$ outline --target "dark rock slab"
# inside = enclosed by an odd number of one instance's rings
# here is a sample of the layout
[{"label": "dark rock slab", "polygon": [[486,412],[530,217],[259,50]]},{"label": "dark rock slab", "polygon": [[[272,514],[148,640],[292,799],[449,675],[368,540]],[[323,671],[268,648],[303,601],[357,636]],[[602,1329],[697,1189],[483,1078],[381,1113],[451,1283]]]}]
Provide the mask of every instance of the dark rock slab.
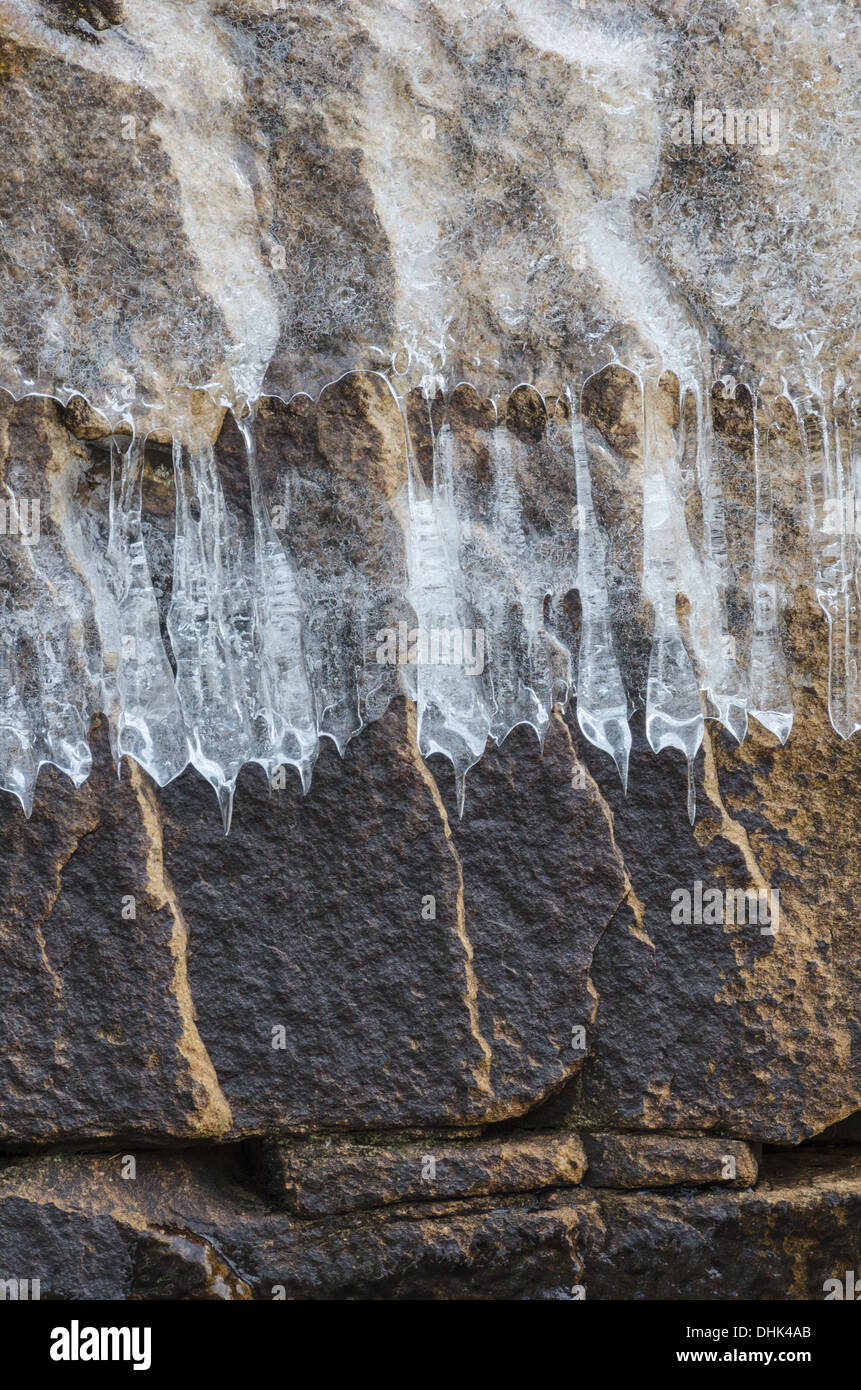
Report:
[{"label": "dark rock slab", "polygon": [[187,978],[185,927],[162,865],[160,824],[152,792],[139,770],[127,763],[118,783],[103,730],[95,742],[95,770],[79,791],[52,770],[45,771],[31,821],[26,821],[17,803],[0,797],[0,1013],[4,1022],[0,1066],[0,1145],[11,1147],[102,1137],[163,1139],[221,1134],[230,1126],[230,1113],[196,1028]]},{"label": "dark rock slab", "polygon": [[273,1145],[270,1157],[273,1195],[280,1196],[290,1211],[305,1217],[381,1207],[396,1203],[443,1200],[493,1194],[536,1191],[547,1188],[578,1185],[586,1168],[583,1147],[577,1135],[551,1134],[524,1138],[450,1143],[428,1135],[422,1142],[401,1144],[359,1143],[349,1140],[312,1140]]},{"label": "dark rock slab", "polygon": [[822,1300],[861,1265],[861,1153],[830,1147],[766,1156],[757,1188],[675,1192],[614,1191],[582,1187],[542,1194],[500,1194],[301,1219],[273,1207],[256,1191],[235,1147],[192,1152],[138,1153],[135,1178],[123,1180],[120,1156],[64,1156],[7,1163],[0,1171],[0,1277],[41,1279],[41,1297],[72,1298],[291,1299],[737,1300]]},{"label": "dark rock slab", "polygon": [[780,1159],[766,1158],[757,1188],[740,1191],[717,1189],[691,1197],[654,1193],[596,1193],[594,1205],[569,1206],[583,1264],[586,1299],[745,1300],[824,1300],[827,1281],[857,1267],[861,1249],[861,1155],[825,1149]]},{"label": "dark rock slab", "polygon": [[[295,785],[273,792],[257,769],[241,776],[231,834],[225,841],[214,798],[200,781],[186,776],[163,791],[165,865],[190,933],[189,976],[201,1034],[240,1132],[452,1125],[515,1116],[564,1083],[582,1062],[583,1046],[572,1047],[572,1029],[589,1024],[596,1005],[588,976],[593,947],[626,896],[626,884],[597,790],[573,792],[568,730],[555,723],[543,754],[518,733],[470,776],[467,816],[462,826],[417,753],[409,711],[399,702],[348,747],[342,762],[325,742],[311,791],[304,801]],[[435,898],[435,918],[421,915],[427,897]]]},{"label": "dark rock slab", "polygon": [[656,1134],[594,1133],[582,1135],[588,1168],[584,1181],[588,1186],[628,1189],[649,1189],[691,1184],[702,1185],[720,1184],[732,1187],[752,1187],[756,1181],[758,1166],[756,1156],[750,1144],[710,1137]]},{"label": "dark rock slab", "polygon": [[[827,723],[819,666],[811,649],[809,665],[795,692],[798,719],[785,749],[755,724],[741,748],[711,729],[697,765],[698,816],[693,830],[686,821],[684,762],[671,753],[656,759],[645,744],[641,720],[634,720],[634,747],[627,799],[609,778],[600,782],[613,820],[615,840],[642,911],[643,934],[634,935],[620,915],[600,941],[590,974],[600,999],[589,1055],[566,1096],[534,1119],[542,1128],[567,1114],[574,1128],[703,1130],[755,1141],[798,1143],[858,1108],[861,1091],[861,970],[855,908],[860,806],[851,790],[861,776],[861,748],[856,740],[841,741]],[[760,924],[675,925],[671,917],[674,891],[697,883],[725,890],[764,886],[779,893],[780,919],[777,934],[763,933]],[[821,641],[816,615],[810,612],[800,630]],[[580,756],[596,770],[597,759],[581,745]]]}]

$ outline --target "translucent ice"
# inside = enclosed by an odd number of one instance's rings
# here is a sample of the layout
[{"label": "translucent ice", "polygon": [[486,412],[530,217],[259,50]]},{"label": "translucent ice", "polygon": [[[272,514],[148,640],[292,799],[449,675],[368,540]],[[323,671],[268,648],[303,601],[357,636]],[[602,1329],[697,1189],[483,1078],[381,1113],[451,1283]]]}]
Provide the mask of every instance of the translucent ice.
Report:
[{"label": "translucent ice", "polygon": [[[710,718],[741,741],[751,717],[782,742],[791,734],[795,677],[783,641],[791,599],[812,583],[829,629],[829,718],[843,737],[861,728],[861,459],[858,440],[858,187],[845,175],[857,76],[848,9],[824,0],[722,6],[719,44],[711,9],[615,0],[585,7],[565,0],[343,0],[336,6],[313,0],[123,0],[96,28],[41,0],[0,0],[0,385],[19,404],[0,408],[0,785],[30,810],[40,767],[50,763],[78,784],[90,771],[89,728],[103,715],[118,766],[131,756],[162,786],[191,764],[216,790],[227,827],[240,768],[255,762],[273,784],[288,767],[307,791],[322,737],[341,751],[400,694],[415,702],[419,751],[451,761],[462,809],[467,770],[519,725],[543,741],[555,706],[574,700],[580,732],[628,777],[631,714],[642,707],[651,748],[680,750],[691,768]],[[42,418],[37,439],[12,421],[26,395],[53,396],[66,413]],[[775,402],[791,403],[792,433],[775,448]]]}]

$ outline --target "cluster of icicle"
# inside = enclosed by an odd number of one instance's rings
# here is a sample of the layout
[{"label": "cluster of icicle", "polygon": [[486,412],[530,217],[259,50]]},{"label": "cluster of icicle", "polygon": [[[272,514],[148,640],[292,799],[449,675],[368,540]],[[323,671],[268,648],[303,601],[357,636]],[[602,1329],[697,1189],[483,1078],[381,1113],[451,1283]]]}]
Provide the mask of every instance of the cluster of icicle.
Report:
[{"label": "cluster of icicle", "polygon": [[[577,391],[547,428],[556,452],[547,476],[536,474],[525,444],[502,424],[488,432],[489,468],[479,489],[459,435],[446,418],[433,435],[433,478],[417,467],[404,415],[403,484],[377,500],[373,532],[362,545],[362,515],[351,518],[357,534],[344,540],[304,470],[284,466],[274,489],[261,484],[253,411],[237,422],[245,440],[249,506],[242,524],[224,493],[214,449],[173,442],[176,506],[172,590],[161,616],[146,549],[142,513],[143,443],[112,440],[110,499],[106,533],[77,503],[74,477],[51,476],[50,518],[37,544],[4,543],[5,586],[0,653],[0,783],[30,814],[39,768],[52,763],[79,785],[91,769],[88,729],[96,712],[107,715],[117,762],[127,754],[163,786],[191,765],[213,785],[228,830],[235,784],[242,765],[257,762],[270,780],[284,767],[294,768],[307,792],[321,737],[331,738],[340,750],[401,691],[415,701],[420,752],[445,754],[454,767],[462,811],[465,775],[489,745],[525,723],[543,740],[554,704],[573,697],[584,738],[612,757],[626,785],[633,709],[644,703],[646,735],[655,752],[678,748],[691,766],[703,738],[705,717],[716,718],[741,741],[750,714],[785,742],[794,713],[779,633],[781,587],[775,561],[769,472],[754,425],[755,507],[749,629],[743,670],[729,632],[727,522],[717,471],[708,391],[695,392],[696,428],[692,450],[666,424],[656,404],[657,381],[643,384],[642,562],[639,578],[652,623],[644,690],[632,688],[608,585],[608,536],[600,523]],[[822,415],[822,447],[804,468],[817,593],[831,628],[831,719],[844,737],[861,725],[855,650],[857,615],[857,537],[821,526],[829,506],[859,492],[859,456],[846,457],[840,431]],[[402,622],[415,631],[482,630],[485,661],[481,663],[380,662],[381,633]],[[700,492],[701,542],[690,537],[684,503],[693,485]],[[580,620],[567,622],[565,599],[577,590]],[[523,477],[537,478],[538,506],[524,498]],[[681,631],[676,600],[688,598],[687,632]]]}]

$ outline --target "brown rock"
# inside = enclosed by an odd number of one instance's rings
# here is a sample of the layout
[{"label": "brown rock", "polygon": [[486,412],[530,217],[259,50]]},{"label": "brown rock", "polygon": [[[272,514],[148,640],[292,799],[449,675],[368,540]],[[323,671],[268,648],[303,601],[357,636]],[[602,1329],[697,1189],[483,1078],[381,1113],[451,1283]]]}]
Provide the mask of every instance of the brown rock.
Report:
[{"label": "brown rock", "polygon": [[106,417],[92,407],[83,396],[75,395],[60,410],[62,420],[68,430],[75,438],[90,441],[108,437],[112,431],[111,424]]},{"label": "brown rock", "polygon": [[412,1201],[438,1201],[494,1194],[537,1191],[547,1188],[576,1185],[581,1181],[585,1167],[584,1149],[576,1135],[545,1135],[499,1141],[466,1141],[454,1144],[429,1134],[421,1143],[408,1143],[398,1146],[323,1139],[274,1146],[271,1156],[273,1189],[282,1192],[288,1210],[305,1217],[372,1208]]},{"label": "brown rock", "polygon": [[[570,740],[561,722],[550,730],[542,760],[521,730],[470,777],[469,812],[461,824],[416,750],[411,718],[399,703],[348,747],[342,762],[328,747],[317,764],[312,792],[303,800],[296,786],[272,793],[257,770],[242,773],[231,835],[225,841],[213,795],[199,782],[186,777],[163,791],[166,867],[191,933],[190,980],[200,1029],[240,1133],[331,1128],[347,1129],[459,1124],[515,1116],[561,1085],[583,1061],[582,1045],[571,1030],[588,1027],[596,1005],[587,974],[595,942],[625,898],[626,884],[596,790],[572,791]],[[422,903],[435,897],[435,918],[422,918]]]},{"label": "brown rock", "polygon": [[645,1189],[687,1185],[719,1184],[742,1188],[755,1186],[758,1168],[755,1154],[750,1145],[734,1140],[708,1137],[658,1134],[592,1133],[581,1136],[589,1167],[584,1181],[590,1186],[629,1189]]},{"label": "brown rock", "polygon": [[736,1300],[819,1300],[861,1266],[861,1155],[825,1148],[766,1158],[756,1189],[718,1188],[696,1193],[624,1192],[582,1187],[540,1195],[499,1195],[300,1220],[266,1205],[248,1181],[253,1176],[236,1151],[138,1152],[134,1177],[123,1179],[123,1155],[64,1156],[8,1162],[0,1168],[0,1278],[41,1279],[41,1298],[148,1297],[292,1299]]},{"label": "brown rock", "polygon": [[180,1299],[192,1301],[249,1301],[252,1297],[251,1289],[218,1255],[209,1241],[183,1232],[151,1230],[141,1236],[136,1249],[135,1274],[130,1298],[139,1300]]},{"label": "brown rock", "polygon": [[231,1126],[230,1112],[197,1030],[187,974],[187,931],[182,912],[164,872],[160,824],[153,796],[138,768],[127,764],[118,783],[103,732],[96,740],[96,769],[78,792],[51,769],[43,775],[42,792],[29,822],[8,796],[0,797],[0,957],[0,1017],[5,1018],[6,1043],[0,1055],[0,1143],[9,1148],[87,1137],[219,1136]]}]

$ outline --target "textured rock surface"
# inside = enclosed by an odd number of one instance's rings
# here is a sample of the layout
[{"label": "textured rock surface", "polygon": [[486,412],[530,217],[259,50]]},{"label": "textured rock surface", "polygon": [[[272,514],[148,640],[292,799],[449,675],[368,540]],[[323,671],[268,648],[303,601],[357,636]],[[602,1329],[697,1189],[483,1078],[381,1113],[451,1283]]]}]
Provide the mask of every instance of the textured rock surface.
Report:
[{"label": "textured rock surface", "polygon": [[[789,614],[801,671],[793,693],[802,717],[786,750],[761,733],[739,750],[712,736],[696,771],[699,820],[688,826],[682,759],[648,753],[638,733],[627,800],[601,757],[588,752],[571,717],[555,714],[542,758],[531,736],[520,730],[473,771],[462,822],[448,766],[418,758],[411,712],[398,702],[339,758],[324,753],[307,799],[293,782],[273,791],[255,769],[242,773],[232,834],[225,841],[212,791],[190,773],[161,792],[127,762],[116,783],[104,730],[96,737],[94,774],[78,792],[52,771],[29,823],[9,799],[0,808],[4,852],[2,1017],[6,1019],[0,1141],[6,1150],[73,1141],[125,1142],[412,1127],[406,1141],[424,1152],[451,1142],[429,1128],[504,1121],[515,1144],[519,1127],[657,1130],[653,1138],[615,1135],[615,1167],[594,1149],[592,1181],[639,1184],[625,1193],[591,1186],[548,1198],[545,1169],[514,1180],[531,1191],[403,1205],[411,1195],[380,1165],[368,1180],[397,1218],[376,1211],[298,1221],[278,1211],[263,1164],[217,1149],[183,1159],[138,1155],[138,1177],[122,1179],[119,1158],[20,1160],[4,1167],[0,1200],[0,1278],[41,1278],[45,1296],[215,1299],[288,1297],[567,1298],[576,1284],[591,1298],[820,1298],[823,1281],[857,1266],[857,1158],[804,1156],[782,1172],[770,1158],[753,1191],[646,1195],[653,1183],[708,1183],[714,1152],[746,1153],[739,1140],[795,1142],[858,1110],[858,953],[853,944],[855,742],[840,743],[825,722],[821,625],[802,603]],[[699,879],[724,887],[761,880],[781,888],[781,930],[672,925],[671,890]],[[17,448],[48,469],[75,447],[52,404],[16,406]],[[148,481],[151,553],[167,554],[163,475],[154,449]],[[489,1134],[462,1134],[470,1185],[499,1183],[481,1159]],[[322,1172],[306,1209],[340,1203],[342,1185]]]},{"label": "textured rock surface", "polygon": [[272,1195],[281,1194],[288,1209],[298,1215],[308,1217],[416,1201],[431,1201],[575,1186],[582,1180],[586,1162],[582,1144],[575,1135],[553,1135],[508,1139],[501,1143],[474,1139],[455,1144],[437,1140],[430,1132],[421,1143],[407,1143],[393,1149],[381,1141],[375,1144],[325,1140],[279,1145],[272,1153]]},{"label": "textured rock surface", "polygon": [[[589,1022],[596,1006],[587,975],[593,946],[626,895],[625,873],[609,836],[598,791],[575,795],[570,788],[571,753],[566,730],[559,724],[547,742],[544,759],[515,739],[470,790],[471,813],[482,833],[465,835],[417,755],[403,709],[396,707],[349,748],[342,764],[332,749],[317,767],[313,794],[304,802],[296,786],[272,793],[258,774],[241,778],[233,829],[226,843],[208,787],[185,779],[164,795],[166,868],[186,915],[191,944],[189,969],[199,1028],[240,1132],[292,1128],[449,1124],[514,1115],[572,1075],[582,1056],[571,1047],[572,1026]],[[585,911],[574,923],[564,908],[574,883]],[[435,920],[423,920],[422,902],[435,897]],[[524,867],[523,880],[511,884],[515,855]],[[273,1046],[273,1028],[285,1028],[285,1047]],[[522,773],[529,785],[527,814]]]},{"label": "textured rock surface", "polygon": [[[618,844],[635,891],[642,902],[652,950],[615,925],[602,939],[592,975],[602,1003],[596,1021],[593,1050],[574,1086],[574,1116],[608,1125],[713,1129],[743,1137],[793,1143],[859,1108],[859,959],[854,908],[855,814],[859,763],[854,744],[841,742],[825,722],[821,688],[812,672],[797,693],[801,714],[793,740],[782,750],[766,735],[755,735],[739,750],[721,738],[707,737],[700,775],[699,816],[693,834],[684,827],[682,767],[657,763],[641,743],[633,758],[629,798],[624,801],[610,782],[606,790]],[[720,887],[761,882],[780,887],[781,924],[777,936],[760,935],[759,926],[673,926],[666,907],[676,886],[700,881]],[[799,1086],[799,1076],[815,1077],[816,1084]]]},{"label": "textured rock surface", "polygon": [[416,1205],[322,1219],[298,1220],[269,1206],[249,1181],[249,1168],[238,1155],[138,1154],[135,1177],[123,1179],[121,1155],[18,1160],[0,1169],[0,1278],[42,1278],[41,1298],[101,1297],[440,1299],[823,1299],[825,1282],[861,1265],[861,1158],[842,1149],[825,1149],[768,1161],[756,1190],[720,1190],[696,1195],[569,1189],[548,1193]]},{"label": "textured rock surface", "polygon": [[[0,809],[4,854],[5,1015],[12,1020],[0,1114],[4,1143],[135,1134],[153,1136],[470,1123],[526,1116],[526,1124],[563,1121],[594,1128],[707,1130],[756,1141],[796,1142],[859,1109],[859,955],[855,940],[858,743],[838,740],[825,715],[825,627],[798,584],[787,612],[798,723],[787,747],[755,728],[739,750],[724,735],[708,734],[696,771],[698,818],[692,831],[686,817],[683,761],[673,752],[654,758],[637,724],[627,798],[606,758],[585,745],[572,713],[554,715],[542,757],[529,730],[518,729],[470,774],[465,816],[459,820],[449,765],[417,756],[414,715],[400,700],[347,747],[343,761],[326,742],[307,799],[294,778],[272,790],[257,768],[241,773],[232,833],[225,841],[210,788],[190,773],[159,793],[128,761],[116,784],[103,731],[91,780],[78,793],[51,771],[30,823],[5,798]],[[261,415],[261,464],[289,443],[320,470],[342,455],[346,429],[358,452],[343,476],[377,458],[382,492],[393,449],[374,395],[359,392],[319,408]],[[104,451],[68,434],[51,402],[24,402],[3,414],[5,448],[49,478],[78,458],[82,495],[96,497],[104,476]],[[725,888],[769,885],[781,893],[778,934],[762,934],[758,925],[674,925],[671,893],[699,881]],[[152,449],[145,485],[147,541],[162,612],[169,592],[172,501],[162,450]],[[611,380],[590,409],[609,437],[626,410]],[[232,425],[219,442],[228,479],[239,454]],[[343,423],[347,405],[365,425]]]},{"label": "textured rock surface", "polygon": [[585,1180],[589,1186],[630,1189],[661,1188],[687,1184],[708,1185],[719,1183],[733,1187],[751,1187],[755,1185],[758,1169],[756,1158],[751,1146],[735,1141],[698,1137],[613,1133],[591,1133],[583,1136],[588,1170]]},{"label": "textured rock surface", "polygon": [[[5,306],[0,381],[16,390],[33,380],[62,393],[82,391],[114,420],[129,412],[158,425],[182,387],[208,385],[228,400],[257,392],[264,376],[278,395],[332,380],[348,367],[397,363],[417,376],[440,370],[452,381],[473,375],[492,388],[533,379],[557,390],[584,368],[614,359],[702,371],[715,349],[718,369],[808,388],[841,360],[857,372],[857,271],[852,248],[858,194],[844,174],[857,75],[847,14],[823,1],[682,6],[665,0],[604,0],[582,7],[554,0],[485,0],[470,11],[449,0],[355,0],[333,7],[310,0],[125,0],[107,5],[4,0],[0,10],[0,123],[9,136],[0,182],[6,255],[0,265],[0,302]],[[778,127],[746,142],[673,143],[678,110],[691,112],[696,98],[708,109],[778,112]]]},{"label": "textured rock surface", "polygon": [[127,768],[124,782],[117,786],[106,746],[102,768],[80,795],[57,776],[43,805],[27,823],[4,801],[0,809],[2,884],[0,1013],[5,1021],[0,1067],[0,1143],[23,1146],[77,1138],[218,1136],[230,1127],[230,1112],[197,1031],[187,972],[187,933],[181,910],[163,871],[160,823],[152,792],[136,769]]},{"label": "textured rock surface", "polygon": [[[857,945],[860,741],[837,739],[861,722],[858,664],[857,425],[849,405],[857,374],[857,190],[844,175],[853,70],[841,8],[822,3],[576,5],[535,0],[480,5],[242,0],[0,0],[0,386],[59,397],[0,398],[0,740],[4,781],[24,804],[44,763],[32,820],[0,794],[0,1278],[42,1279],[44,1296],[201,1299],[397,1297],[634,1298],[820,1298],[824,1280],[860,1266],[861,955]],[[154,729],[168,729],[176,658],[166,636],[174,591],[175,435],[222,480],[238,566],[194,575],[219,587],[218,671],[268,631],[237,602],[271,510],[290,516],[265,534],[275,587],[311,672],[325,740],[309,794],[244,767],[228,840],[210,787],[189,771],[162,790],[128,759],[114,778],[123,679],[157,683]],[[488,622],[499,681],[520,724],[470,772],[464,818],[448,762],[420,754],[423,707],[371,663],[367,636],[410,615],[417,585],[415,494],[437,506],[460,487],[454,552],[469,572],[451,613]],[[630,706],[643,707],[660,618],[682,667],[704,656],[696,636],[725,639],[744,670],[745,710],[795,725],[785,748],[757,721],[741,747],[709,721],[693,777],[699,816],[691,829],[683,757],[651,752],[638,714],[626,795],[608,757],[583,739],[574,709],[556,704],[540,750],[525,671],[552,706],[580,676],[598,580],[602,651],[618,654]],[[696,101],[779,111],[781,147],[679,149],[667,138],[674,109]],[[780,892],[780,925],[674,922],[672,894],[695,887]],[[133,501],[117,526],[115,427],[143,461],[142,564],[110,567],[138,544]],[[208,664],[202,692],[228,744],[246,716],[242,690]],[[678,517],[669,577],[644,579],[662,520],[661,467]],[[40,502],[45,541],[36,552],[6,525],[10,497]],[[252,505],[248,440],[226,406],[254,397],[260,495]],[[754,1160],[751,1144],[793,1145],[822,1131],[848,1147]],[[418,568],[433,591],[446,557],[437,518]],[[137,670],[123,648],[131,574],[135,632],[153,638]],[[570,388],[583,389],[584,463],[572,454]],[[595,506],[592,574],[579,503]],[[435,1190],[414,1172],[426,1155],[440,1159]],[[174,750],[159,781],[185,766],[185,733]],[[118,586],[101,624],[91,594]]]}]

